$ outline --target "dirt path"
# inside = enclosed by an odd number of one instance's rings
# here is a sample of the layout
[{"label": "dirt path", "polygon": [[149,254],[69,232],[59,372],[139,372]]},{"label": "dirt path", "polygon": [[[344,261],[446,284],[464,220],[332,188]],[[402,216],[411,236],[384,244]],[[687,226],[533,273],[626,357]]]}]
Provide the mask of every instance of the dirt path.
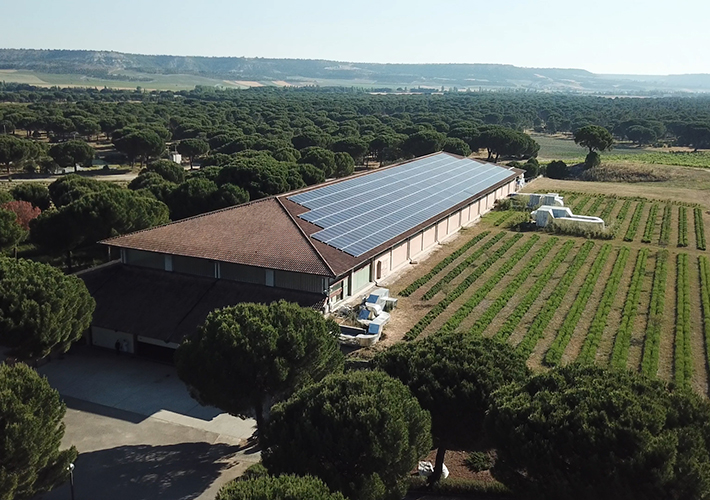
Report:
[{"label": "dirt path", "polygon": [[[693,183],[693,179],[689,179],[687,187],[679,187],[663,183],[622,183],[616,182],[612,183],[565,180],[557,180],[546,178],[539,178],[525,188],[524,192],[547,192],[570,191],[584,192],[592,194],[601,194],[617,196],[628,196],[633,197],[638,196],[661,200],[670,200],[685,203],[697,203],[705,207],[710,207],[710,202],[704,190],[699,190]],[[706,169],[687,169],[693,171],[692,174],[703,179],[710,179],[710,171]]]}]

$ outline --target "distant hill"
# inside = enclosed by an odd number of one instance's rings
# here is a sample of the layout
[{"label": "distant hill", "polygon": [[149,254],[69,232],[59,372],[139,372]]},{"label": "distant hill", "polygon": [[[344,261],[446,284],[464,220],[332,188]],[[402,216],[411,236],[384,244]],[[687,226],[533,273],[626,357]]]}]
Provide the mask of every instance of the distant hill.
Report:
[{"label": "distant hill", "polygon": [[631,75],[598,75],[581,69],[557,69],[527,68],[496,64],[391,64],[359,63],[306,59],[280,59],[229,57],[203,57],[131,54],[105,51],[0,49],[0,79],[13,81],[13,71],[46,74],[80,75],[89,86],[93,79],[110,81],[147,82],[160,81],[163,87],[169,75],[189,75],[209,79],[204,82],[217,84],[221,81],[239,86],[270,85],[358,85],[373,88],[451,87],[496,89],[496,88],[595,93],[692,92],[710,92],[710,75],[635,76]]}]

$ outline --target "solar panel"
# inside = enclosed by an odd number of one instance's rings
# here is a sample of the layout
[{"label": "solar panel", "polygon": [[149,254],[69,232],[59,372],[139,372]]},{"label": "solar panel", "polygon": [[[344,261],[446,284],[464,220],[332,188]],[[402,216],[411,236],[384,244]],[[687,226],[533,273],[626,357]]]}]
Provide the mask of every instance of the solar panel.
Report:
[{"label": "solar panel", "polygon": [[298,216],[324,229],[311,235],[316,239],[355,256],[359,256],[371,250],[504,180],[511,176],[511,171],[499,166],[468,159],[460,159],[444,153],[440,153],[425,158],[312,190],[288,198],[310,210]]}]

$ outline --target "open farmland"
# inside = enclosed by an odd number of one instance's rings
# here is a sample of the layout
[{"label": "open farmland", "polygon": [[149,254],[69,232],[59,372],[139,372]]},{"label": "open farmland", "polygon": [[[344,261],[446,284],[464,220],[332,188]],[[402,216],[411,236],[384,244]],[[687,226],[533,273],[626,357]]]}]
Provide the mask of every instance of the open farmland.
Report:
[{"label": "open farmland", "polygon": [[398,317],[388,329],[390,336],[412,340],[445,331],[492,337],[508,342],[529,357],[529,366],[538,369],[578,361],[631,369],[688,385],[705,394],[708,390],[707,358],[710,339],[710,289],[705,242],[708,213],[700,207],[673,201],[567,192],[565,202],[580,214],[601,216],[613,230],[608,240],[593,240],[541,232],[517,232],[505,227],[520,220],[520,212],[492,212],[463,234],[448,253],[438,253],[430,265],[415,269],[391,288],[401,297]]}]

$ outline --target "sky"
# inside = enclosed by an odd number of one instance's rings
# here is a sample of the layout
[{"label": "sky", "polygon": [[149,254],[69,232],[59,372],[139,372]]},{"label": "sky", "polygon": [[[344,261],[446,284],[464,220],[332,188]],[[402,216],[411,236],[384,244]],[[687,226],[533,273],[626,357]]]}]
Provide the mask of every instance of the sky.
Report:
[{"label": "sky", "polygon": [[578,68],[606,74],[669,74],[710,73],[710,1],[706,0],[481,0],[361,0],[344,2],[336,0],[202,0],[196,1],[174,0],[0,0],[0,48],[71,49],[108,50],[147,54],[319,59],[359,62],[408,63],[496,63],[539,68]]}]

